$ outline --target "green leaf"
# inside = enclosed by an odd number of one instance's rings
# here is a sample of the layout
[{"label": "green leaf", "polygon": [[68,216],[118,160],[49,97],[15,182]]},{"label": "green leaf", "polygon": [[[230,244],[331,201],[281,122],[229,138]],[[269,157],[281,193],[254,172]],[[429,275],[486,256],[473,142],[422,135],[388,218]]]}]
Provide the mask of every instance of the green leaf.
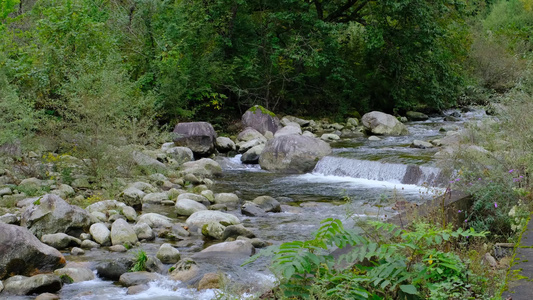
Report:
[{"label": "green leaf", "polygon": [[411,285],[400,285],[400,288],[404,293],[414,295],[418,294],[418,292],[415,286]]}]

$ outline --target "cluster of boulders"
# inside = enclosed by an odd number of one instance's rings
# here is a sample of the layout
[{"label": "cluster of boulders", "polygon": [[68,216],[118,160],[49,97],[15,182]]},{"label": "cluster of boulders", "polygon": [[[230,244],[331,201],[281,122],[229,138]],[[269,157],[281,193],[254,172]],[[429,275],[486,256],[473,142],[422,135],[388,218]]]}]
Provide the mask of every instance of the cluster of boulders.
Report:
[{"label": "cluster of boulders", "polygon": [[[121,191],[111,200],[99,199],[88,176],[83,174],[84,160],[68,155],[53,155],[51,161],[61,161],[62,167],[68,167],[73,174],[69,185],[57,179],[64,175],[55,170],[53,162],[43,163],[35,167],[46,171],[49,179],[27,178],[17,179],[16,175],[7,170],[0,170],[0,208],[5,212],[0,217],[0,280],[0,292],[21,295],[38,294],[48,292],[55,293],[65,284],[94,279],[93,267],[101,278],[117,281],[129,288],[127,293],[137,293],[147,288],[146,283],[163,275],[204,288],[216,287],[222,275],[203,271],[201,265],[206,262],[214,264],[235,259],[239,263],[267,244],[242,224],[235,211],[249,217],[259,217],[282,211],[280,203],[269,195],[243,200],[238,193],[214,193],[211,189],[215,177],[222,173],[222,167],[212,158],[215,153],[239,153],[243,163],[260,165],[262,169],[286,173],[303,173],[311,171],[319,160],[332,152],[329,143],[340,139],[370,135],[370,139],[378,139],[376,135],[407,135],[407,127],[395,117],[379,112],[366,113],[361,119],[348,118],[345,123],[331,123],[286,116],[281,119],[262,107],[254,106],[242,116],[243,130],[234,138],[218,137],[211,124],[204,122],[178,123],[174,130],[174,141],[163,145],[157,150],[137,149],[131,152],[132,159],[138,167],[144,170],[143,180],[116,179]],[[134,262],[131,255],[102,260],[90,268],[87,264],[67,262],[62,254],[83,255],[92,249],[104,249],[117,255],[142,249],[144,243],[161,244],[156,254],[148,256],[144,266],[145,271],[131,272]],[[460,133],[450,130],[444,138],[430,142],[414,141],[413,147],[426,148],[436,145],[450,145],[459,141]],[[187,219],[179,223],[167,216],[155,213],[143,213],[143,208],[153,205],[167,206],[177,216]],[[202,250],[203,242],[198,243],[194,236],[220,242]],[[406,116],[411,120],[424,120],[428,116],[410,111]],[[196,254],[183,258],[178,248],[196,249]],[[70,204],[83,202],[92,199],[86,209]],[[40,156],[30,151],[29,158],[39,162]],[[27,194],[41,194],[31,197]]]}]

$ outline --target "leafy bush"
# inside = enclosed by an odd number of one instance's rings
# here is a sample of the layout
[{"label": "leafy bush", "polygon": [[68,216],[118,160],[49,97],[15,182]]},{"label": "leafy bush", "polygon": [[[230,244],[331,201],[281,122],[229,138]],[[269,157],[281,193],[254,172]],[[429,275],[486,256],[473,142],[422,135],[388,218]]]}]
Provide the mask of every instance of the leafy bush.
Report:
[{"label": "leafy bush", "polygon": [[[473,229],[463,230],[440,229],[428,224],[419,223],[415,225],[412,231],[399,228],[395,225],[378,222],[369,222],[364,235],[345,229],[340,220],[331,218],[321,221],[322,225],[312,240],[288,242],[277,246],[272,246],[252,257],[247,264],[262,256],[272,257],[272,270],[280,281],[280,288],[285,297],[306,298],[318,292],[333,299],[427,299],[465,299],[483,292],[472,287],[472,283],[479,277],[470,272],[465,261],[448,249],[459,241],[485,236],[486,232],[477,232]],[[347,253],[336,258],[331,253],[334,248],[343,249],[349,247]]]}]

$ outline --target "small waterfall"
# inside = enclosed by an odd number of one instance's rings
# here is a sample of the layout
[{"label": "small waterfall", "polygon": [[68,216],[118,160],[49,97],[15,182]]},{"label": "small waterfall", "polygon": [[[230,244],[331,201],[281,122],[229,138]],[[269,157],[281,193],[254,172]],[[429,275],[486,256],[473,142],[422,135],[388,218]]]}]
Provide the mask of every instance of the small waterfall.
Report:
[{"label": "small waterfall", "polygon": [[321,159],[317,164],[313,172],[318,174],[358,178],[379,181],[384,181],[393,183],[408,184],[436,186],[441,183],[440,174],[440,169],[434,167],[388,163],[377,161],[362,160],[347,158],[327,156]]}]

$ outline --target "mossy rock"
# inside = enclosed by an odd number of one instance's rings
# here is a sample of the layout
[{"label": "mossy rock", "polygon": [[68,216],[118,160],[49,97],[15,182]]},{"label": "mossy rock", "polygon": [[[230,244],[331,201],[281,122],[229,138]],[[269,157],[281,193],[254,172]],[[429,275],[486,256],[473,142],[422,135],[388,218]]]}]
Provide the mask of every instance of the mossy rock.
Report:
[{"label": "mossy rock", "polygon": [[269,115],[273,117],[275,117],[275,114],[267,109],[259,105],[256,105],[252,107],[248,110],[255,114],[258,108],[263,114]]}]

